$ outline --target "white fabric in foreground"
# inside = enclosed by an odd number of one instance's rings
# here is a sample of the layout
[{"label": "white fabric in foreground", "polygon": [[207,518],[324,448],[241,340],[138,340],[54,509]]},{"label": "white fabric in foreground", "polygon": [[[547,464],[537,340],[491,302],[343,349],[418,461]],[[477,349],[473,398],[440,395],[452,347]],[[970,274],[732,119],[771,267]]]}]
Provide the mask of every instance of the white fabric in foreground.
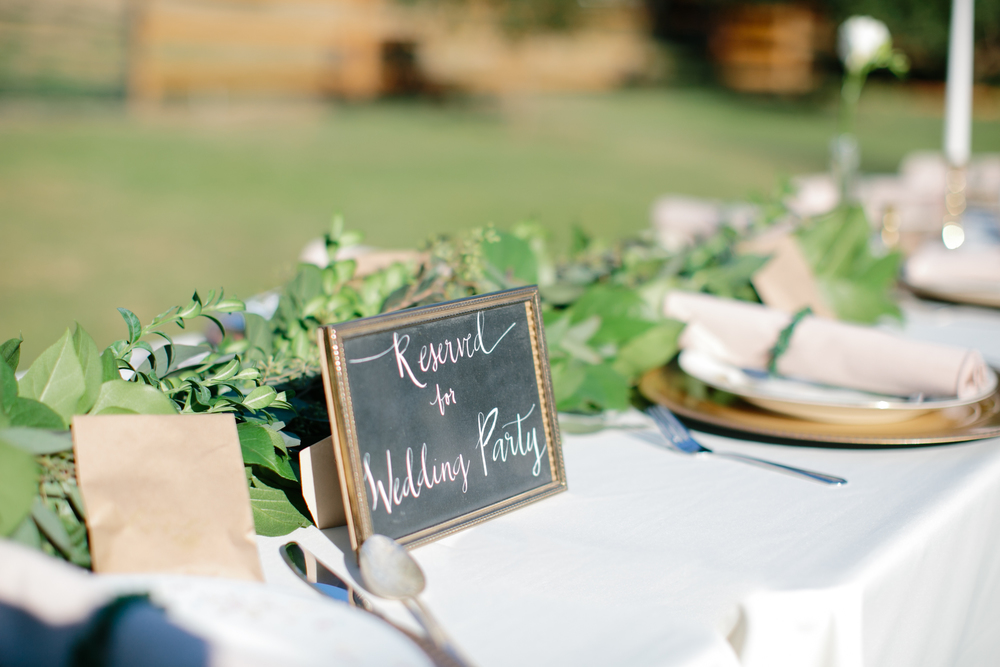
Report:
[{"label": "white fabric in foreground", "polygon": [[95,610],[109,601],[111,595],[94,585],[92,575],[83,569],[6,539],[0,539],[0,601],[19,608],[52,625],[61,625],[80,622]]},{"label": "white fabric in foreground", "polygon": [[[785,376],[834,386],[900,396],[922,393],[927,397],[976,396],[988,386],[990,370],[977,350],[910,340],[884,331],[808,315],[796,326],[786,351],[778,360],[778,371]],[[681,349],[695,349],[742,368],[766,369],[770,350],[792,318],[787,314],[756,304],[689,292],[671,291],[665,298],[664,315],[688,323],[680,339]]]}]

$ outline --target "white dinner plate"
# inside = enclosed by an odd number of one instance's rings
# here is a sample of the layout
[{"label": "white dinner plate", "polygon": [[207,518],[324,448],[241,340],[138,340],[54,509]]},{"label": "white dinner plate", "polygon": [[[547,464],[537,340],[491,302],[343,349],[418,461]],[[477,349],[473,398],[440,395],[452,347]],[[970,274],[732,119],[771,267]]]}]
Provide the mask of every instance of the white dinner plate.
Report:
[{"label": "white dinner plate", "polygon": [[991,372],[989,386],[975,396],[963,399],[952,397],[944,398],[916,399],[872,393],[828,386],[781,377],[773,377],[763,373],[749,372],[698,351],[684,350],[678,360],[681,369],[689,375],[713,387],[738,396],[751,403],[772,411],[812,421],[845,424],[884,424],[905,421],[934,410],[972,405],[988,397],[997,389],[997,376]]},{"label": "white dinner plate", "polygon": [[908,279],[905,283],[916,295],[944,301],[1000,308],[1000,285],[979,283],[918,282]]},{"label": "white dinner plate", "polygon": [[148,592],[153,603],[165,609],[168,617],[174,624],[208,641],[211,667],[250,667],[276,666],[285,667],[394,666],[434,667],[421,650],[401,633],[371,614],[322,597],[312,592],[237,580],[176,575],[102,575],[96,578],[103,587],[116,594]]}]

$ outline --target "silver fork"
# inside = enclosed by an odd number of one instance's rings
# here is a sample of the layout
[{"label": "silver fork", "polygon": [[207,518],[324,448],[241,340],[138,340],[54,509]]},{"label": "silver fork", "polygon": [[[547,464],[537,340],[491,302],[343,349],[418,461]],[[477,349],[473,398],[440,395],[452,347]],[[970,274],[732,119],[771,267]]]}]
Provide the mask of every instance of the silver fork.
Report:
[{"label": "silver fork", "polygon": [[800,475],[814,481],[837,486],[846,484],[847,480],[840,477],[798,468],[750,456],[729,452],[717,452],[701,445],[693,437],[690,431],[665,407],[659,405],[655,405],[646,409],[646,413],[651,417],[667,440],[672,448],[684,453],[693,454],[705,453],[740,461],[755,465],[774,469],[790,474]]}]

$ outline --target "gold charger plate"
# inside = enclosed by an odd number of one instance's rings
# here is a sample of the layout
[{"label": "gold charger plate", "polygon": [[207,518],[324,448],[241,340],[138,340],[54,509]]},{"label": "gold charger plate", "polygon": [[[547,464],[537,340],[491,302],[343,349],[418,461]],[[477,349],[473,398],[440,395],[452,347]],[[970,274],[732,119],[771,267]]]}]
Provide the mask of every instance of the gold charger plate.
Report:
[{"label": "gold charger plate", "polygon": [[768,411],[737,398],[727,405],[690,395],[686,388],[691,379],[673,362],[667,366],[649,371],[640,379],[639,390],[649,400],[665,406],[680,417],[708,427],[786,441],[846,445],[888,446],[941,444],[1000,437],[1000,386],[993,394],[973,405],[937,410],[900,423],[859,425],[812,422]]}]

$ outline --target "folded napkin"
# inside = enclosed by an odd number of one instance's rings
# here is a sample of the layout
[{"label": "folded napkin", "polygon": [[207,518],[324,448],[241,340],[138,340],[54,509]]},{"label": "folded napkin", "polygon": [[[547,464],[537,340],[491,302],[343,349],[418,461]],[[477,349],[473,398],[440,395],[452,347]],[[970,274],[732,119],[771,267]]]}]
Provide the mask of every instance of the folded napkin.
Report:
[{"label": "folded napkin", "polygon": [[938,245],[923,248],[917,252],[906,262],[906,280],[917,287],[993,288],[1000,291],[1000,247],[996,246],[991,247],[963,248],[949,250]]},{"label": "folded napkin", "polygon": [[[779,358],[777,366],[781,375],[828,385],[899,396],[922,393],[927,397],[972,397],[989,387],[991,371],[978,351],[954,346],[920,342],[882,331],[823,318],[809,316],[802,319],[794,329],[787,350]],[[666,316],[688,323],[680,339],[681,349],[695,349],[742,368],[767,369],[770,353],[780,333],[791,321],[790,315],[761,305],[688,292],[671,291],[665,299],[664,309]]]}]

